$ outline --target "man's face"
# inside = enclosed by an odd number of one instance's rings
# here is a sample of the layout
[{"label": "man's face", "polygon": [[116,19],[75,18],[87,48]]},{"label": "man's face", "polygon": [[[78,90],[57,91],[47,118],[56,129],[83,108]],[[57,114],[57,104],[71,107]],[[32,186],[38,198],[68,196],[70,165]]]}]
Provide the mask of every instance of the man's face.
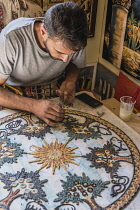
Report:
[{"label": "man's face", "polygon": [[69,56],[70,55],[74,53],[76,52],[64,47],[61,41],[55,40],[53,40],[49,38],[46,39],[45,39],[43,43],[46,48],[46,51],[49,53],[50,57],[54,59],[55,60],[59,60],[65,62],[69,61],[68,60]]}]

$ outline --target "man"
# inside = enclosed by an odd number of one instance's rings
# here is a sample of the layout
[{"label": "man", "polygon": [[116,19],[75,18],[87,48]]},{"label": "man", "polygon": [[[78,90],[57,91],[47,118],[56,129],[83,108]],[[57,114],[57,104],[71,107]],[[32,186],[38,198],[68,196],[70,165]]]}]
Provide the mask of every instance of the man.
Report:
[{"label": "man", "polygon": [[[12,86],[35,86],[49,84],[59,79],[65,70],[66,76],[65,80],[60,87],[56,92],[58,96],[62,99],[64,103],[71,103],[75,96],[75,83],[79,74],[80,68],[85,67],[85,47],[87,43],[87,22],[85,13],[80,7],[73,2],[65,2],[67,3],[57,4],[51,7],[46,13],[44,18],[20,18],[13,21],[6,26],[2,31],[0,35],[0,85],[6,84]],[[16,94],[0,86],[0,105],[8,108],[28,111],[33,113],[41,119],[51,126],[57,126],[57,122],[62,121],[64,114],[64,110],[55,102],[50,100],[44,99],[39,100],[25,97]]]}]

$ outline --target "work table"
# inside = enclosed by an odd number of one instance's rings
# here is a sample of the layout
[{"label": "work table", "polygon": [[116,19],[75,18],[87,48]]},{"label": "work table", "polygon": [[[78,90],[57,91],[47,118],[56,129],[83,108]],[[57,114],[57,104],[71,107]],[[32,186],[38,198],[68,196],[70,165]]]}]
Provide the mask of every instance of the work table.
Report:
[{"label": "work table", "polygon": [[[101,102],[112,112],[117,116],[119,117],[120,104],[119,100],[118,102],[115,98],[112,98],[104,100]],[[132,128],[138,133],[140,134],[140,116],[139,118],[136,114],[132,113],[132,115],[130,121],[126,122],[125,123]]]}]

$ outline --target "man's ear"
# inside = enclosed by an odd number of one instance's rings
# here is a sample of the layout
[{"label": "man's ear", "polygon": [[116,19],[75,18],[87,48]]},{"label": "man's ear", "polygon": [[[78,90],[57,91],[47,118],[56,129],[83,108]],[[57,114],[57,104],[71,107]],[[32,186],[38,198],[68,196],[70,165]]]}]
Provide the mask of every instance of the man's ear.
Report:
[{"label": "man's ear", "polygon": [[40,32],[41,30],[41,35],[46,38],[48,38],[48,35],[44,25],[41,25]]}]

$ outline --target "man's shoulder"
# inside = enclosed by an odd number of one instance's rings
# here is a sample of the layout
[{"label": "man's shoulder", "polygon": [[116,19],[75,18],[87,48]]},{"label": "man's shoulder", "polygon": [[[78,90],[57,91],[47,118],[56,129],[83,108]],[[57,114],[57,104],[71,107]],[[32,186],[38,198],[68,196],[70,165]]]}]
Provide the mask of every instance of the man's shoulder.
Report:
[{"label": "man's shoulder", "polygon": [[36,21],[41,20],[39,21],[43,21],[44,18],[43,17],[29,18],[23,17],[21,17],[12,21],[2,30],[1,35],[7,36],[5,35],[7,35],[11,32],[27,26],[31,25]]}]

